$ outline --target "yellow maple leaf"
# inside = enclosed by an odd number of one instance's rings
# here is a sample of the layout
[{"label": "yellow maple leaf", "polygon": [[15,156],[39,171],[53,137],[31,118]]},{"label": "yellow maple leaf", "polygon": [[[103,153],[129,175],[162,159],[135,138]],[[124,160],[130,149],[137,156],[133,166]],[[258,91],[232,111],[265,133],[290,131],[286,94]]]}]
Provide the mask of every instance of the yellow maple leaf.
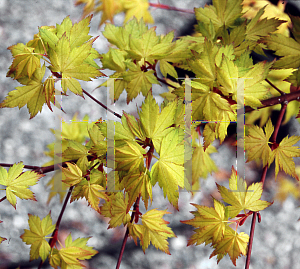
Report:
[{"label": "yellow maple leaf", "polygon": [[275,158],[275,178],[276,180],[279,170],[279,168],[284,170],[284,172],[292,176],[298,180],[299,180],[299,178],[295,171],[295,162],[293,161],[293,157],[300,157],[300,150],[298,147],[292,146],[300,140],[300,136],[293,136],[289,138],[287,135],[280,143],[277,148],[273,150],[270,156],[269,162],[269,166],[274,160]]},{"label": "yellow maple leaf", "polygon": [[247,188],[246,182],[236,174],[236,172],[233,167],[231,176],[229,180],[229,184],[230,190],[225,187],[217,184],[218,189],[224,201],[232,206],[228,206],[229,217],[233,218],[242,210],[258,211],[262,210],[271,205],[269,202],[260,200],[263,190],[261,182],[252,184]]},{"label": "yellow maple leaf", "polygon": [[123,0],[123,5],[126,13],[124,23],[126,22],[133,17],[136,17],[139,21],[142,17],[144,21],[146,23],[154,24],[154,20],[150,12],[149,11],[149,4],[148,0]]},{"label": "yellow maple leaf", "polygon": [[150,243],[150,242],[158,249],[170,255],[167,238],[176,237],[173,231],[166,225],[170,223],[161,218],[165,214],[170,214],[168,211],[162,210],[152,209],[141,216],[142,221],[143,225],[137,224],[129,224],[129,230],[130,234],[134,239],[137,244],[137,238],[139,238],[141,242],[140,243],[144,252],[144,254]]},{"label": "yellow maple leaf", "polygon": [[226,231],[223,238],[221,242],[219,242],[212,254],[211,253],[210,258],[218,254],[218,263],[222,257],[227,253],[230,257],[234,265],[236,266],[236,259],[241,255],[246,255],[247,253],[247,247],[249,239],[249,236],[243,232],[239,233],[231,229],[226,229]]},{"label": "yellow maple leaf", "polygon": [[108,20],[112,22],[113,24],[113,17],[117,14],[122,11],[123,8],[122,1],[118,0],[101,0],[102,4],[98,7],[96,8],[96,12],[98,12],[102,11],[102,15],[101,20],[99,26],[100,27],[104,22]]},{"label": "yellow maple leaf", "polygon": [[288,27],[292,26],[291,25],[291,21],[289,17],[284,11],[286,3],[286,1],[278,1],[278,2],[277,6],[273,5],[270,1],[264,0],[244,0],[243,3],[243,8],[242,12],[245,13],[243,17],[250,19],[254,18],[258,11],[265,6],[266,6],[264,14],[260,17],[260,21],[261,20],[265,18],[271,19],[269,18],[277,18],[282,20],[287,21],[279,26],[277,31],[275,32],[282,34],[286,36],[289,36],[289,31]]},{"label": "yellow maple leaf", "polygon": [[245,150],[246,148],[248,154],[248,158],[247,162],[250,161],[259,159],[263,161],[263,167],[268,164],[270,153],[271,155],[271,149],[269,146],[269,140],[273,132],[274,128],[272,124],[270,118],[264,129],[265,131],[261,128],[257,126],[253,125],[254,126],[249,126],[248,130],[249,134],[245,137],[244,142],[245,143],[243,146],[243,141],[240,140],[238,143],[239,146],[244,147],[245,145]]},{"label": "yellow maple leaf", "polygon": [[41,257],[43,261],[45,261],[51,249],[50,245],[49,244],[45,239],[47,235],[52,233],[55,229],[55,225],[52,225],[52,220],[49,213],[44,219],[43,217],[42,221],[38,216],[34,216],[28,213],[29,219],[28,221],[30,230],[25,229],[23,234],[20,236],[23,241],[28,245],[31,245],[30,252],[30,261],[38,258]]}]

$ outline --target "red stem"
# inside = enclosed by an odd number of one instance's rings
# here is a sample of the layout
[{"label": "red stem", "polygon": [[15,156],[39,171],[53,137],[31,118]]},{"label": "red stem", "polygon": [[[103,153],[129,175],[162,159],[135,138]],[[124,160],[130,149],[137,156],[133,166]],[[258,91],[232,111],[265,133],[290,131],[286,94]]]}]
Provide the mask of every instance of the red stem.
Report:
[{"label": "red stem", "polygon": [[[55,229],[52,234],[51,239],[49,241],[49,245],[53,248],[55,244],[57,239],[57,235],[62,218],[63,215],[66,208],[68,202],[71,196],[72,191],[74,187],[75,186],[71,186],[69,189],[69,190],[66,197],[59,216],[57,220]],[[38,268],[40,269],[43,263],[43,261],[41,261]]]},{"label": "red stem", "polygon": [[[54,171],[54,170],[58,170],[59,168],[58,164],[54,164],[56,165],[52,165],[44,167],[36,166],[24,165],[24,168],[27,169],[31,169],[38,173],[43,174]],[[73,159],[75,160],[70,160],[60,163],[62,164],[61,166],[63,167],[67,167],[66,162],[77,162],[78,159]],[[0,166],[5,167],[11,167],[15,164],[0,163]],[[93,156],[87,156],[88,160],[90,161]]]},{"label": "red stem", "polygon": [[[127,227],[125,235],[123,240],[121,249],[119,255],[116,267],[116,269],[119,269],[124,252],[126,243],[129,235],[129,228]],[[136,199],[136,201],[134,205],[133,211],[131,215],[131,218],[130,223],[132,223],[134,219],[136,214],[139,215],[139,205],[140,197],[142,196],[138,195],[140,196]]]},{"label": "red stem", "polygon": [[[141,214],[139,210],[139,204],[141,196],[141,193],[136,200],[135,205],[134,203],[133,211],[131,217],[130,223],[132,223],[135,218],[135,222],[138,222],[139,217]],[[118,259],[117,266],[116,264],[116,269],[119,269],[124,251],[125,250],[125,246],[129,235],[129,231],[128,226],[123,240],[122,245]],[[149,171],[151,161],[152,159],[152,155],[154,151],[154,147],[152,142],[151,142],[149,151],[147,152],[146,157],[146,167]]]},{"label": "red stem", "polygon": [[[271,147],[272,151],[275,147],[275,146],[277,135],[283,119],[284,114],[286,110],[288,102],[285,101],[282,106],[279,116],[275,125],[274,131],[270,141],[271,142],[273,143]],[[249,240],[247,256],[246,261],[245,269],[249,269],[250,263],[251,253],[254,235],[255,226],[256,222],[256,217],[258,213],[259,212],[254,212],[252,220],[251,228],[250,232],[250,236]],[[260,182],[264,185],[265,180],[268,167],[268,163],[263,169],[263,171]]]},{"label": "red stem", "polygon": [[96,99],[91,95],[83,89],[82,90],[83,92],[94,101],[105,109],[110,112],[115,116],[119,118],[123,117],[119,114],[113,111],[106,106]]},{"label": "red stem", "polygon": [[[271,98],[266,100],[261,101],[261,102],[263,106],[258,108],[258,109],[266,107],[273,106],[278,104],[282,104],[295,100],[300,100],[300,90],[292,92],[291,93],[276,97]],[[245,106],[245,113],[253,111],[254,109],[248,106]]]},{"label": "red stem", "polygon": [[4,196],[4,197],[0,199],[0,202],[4,201],[6,198],[6,196]]},{"label": "red stem", "polygon": [[166,5],[160,4],[161,3],[156,4],[154,3],[150,3],[148,4],[152,7],[159,8],[167,10],[172,10],[182,12],[193,14],[194,14],[194,10],[186,9],[179,8]]}]

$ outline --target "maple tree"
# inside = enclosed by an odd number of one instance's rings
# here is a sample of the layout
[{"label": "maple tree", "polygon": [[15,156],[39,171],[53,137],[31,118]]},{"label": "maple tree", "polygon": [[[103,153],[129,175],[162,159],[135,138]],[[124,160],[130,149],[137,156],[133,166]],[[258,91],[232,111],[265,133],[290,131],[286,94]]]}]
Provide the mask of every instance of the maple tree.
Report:
[{"label": "maple tree", "polygon": [[[232,167],[229,188],[216,184],[223,201],[213,198],[214,207],[192,204],[197,210],[191,212],[195,218],[180,222],[195,227],[194,234],[188,239],[188,245],[211,244],[213,251],[210,257],[217,256],[217,261],[228,255],[235,266],[238,256],[247,255],[245,267],[249,268],[256,217],[260,221],[260,213],[273,203],[261,200],[267,170],[275,162],[275,181],[280,170],[298,180],[300,164],[292,158],[300,157],[300,150],[295,144],[300,140],[300,136],[287,136],[278,142],[277,136],[281,125],[295,116],[299,122],[300,76],[300,18],[283,14],[283,6],[274,7],[266,1],[266,5],[250,5],[246,0],[214,0],[213,5],[193,9],[198,22],[193,36],[174,38],[174,31],[161,36],[156,34],[155,27],[149,28],[145,23],[154,23],[148,6],[186,11],[159,4],[154,5],[145,0],[130,1],[126,0],[77,0],[75,5],[84,4],[83,19],[74,25],[68,16],[57,26],[42,26],[32,39],[25,44],[20,43],[9,47],[13,58],[7,76],[16,80],[22,85],[7,94],[0,107],[20,107],[27,106],[31,119],[41,112],[44,104],[52,111],[51,103],[55,105],[56,85],[60,83],[62,95],[67,95],[68,90],[77,95],[90,97],[116,117],[119,121],[101,120],[90,123],[87,115],[83,120],[83,124],[78,124],[76,114],[70,124],[63,122],[62,131],[56,138],[62,144],[61,160],[55,159],[54,143],[50,144],[46,153],[52,160],[42,166],[27,166],[22,164],[0,164],[0,182],[6,194],[0,201],[7,199],[16,210],[17,198],[35,200],[35,196],[29,187],[34,185],[51,170],[56,172],[48,184],[50,188],[48,202],[58,194],[63,205],[59,216],[54,225],[50,213],[43,218],[29,214],[29,230],[25,229],[21,238],[30,248],[30,260],[41,258],[41,266],[47,257],[52,268],[83,268],[82,260],[89,259],[98,252],[86,244],[89,238],[78,238],[73,241],[70,233],[64,243],[58,240],[59,227],[68,203],[83,199],[99,214],[109,219],[108,228],[114,228],[122,225],[127,227],[116,268],[119,268],[127,239],[131,237],[145,252],[150,244],[169,255],[168,239],[176,236],[163,217],[170,211],[151,208],[153,197],[152,189],[157,183],[172,206],[178,210],[179,190],[184,188],[192,193],[200,189],[199,178],[204,178],[218,169],[210,155],[218,152],[217,144],[221,145],[228,137],[228,126],[232,123],[237,123],[239,115],[246,118],[243,124],[244,136],[230,146],[246,149],[248,161],[255,161],[264,168],[260,180],[248,186],[240,171]],[[111,101],[116,102],[125,89],[128,103],[133,101],[141,92],[145,99],[138,109],[136,117],[124,111],[121,116],[97,100],[81,87],[79,80],[88,81],[105,76],[105,68],[114,71],[101,86],[108,86]],[[90,13],[102,12],[100,26],[107,21],[103,34],[111,45],[107,53],[100,54],[92,46],[97,37],[89,36]],[[251,53],[263,54],[266,49],[273,50],[278,58],[271,62],[264,61],[254,64]],[[152,94],[153,84],[168,85],[169,92],[160,93],[164,100],[160,105]],[[237,230],[251,215],[253,219],[250,236]],[[281,181],[283,191],[277,196],[281,199],[295,186],[285,179]],[[176,67],[195,73],[195,78],[179,79]],[[113,16],[121,12],[125,12],[124,26],[113,25]],[[274,126],[269,117],[276,106],[280,106],[280,113]],[[141,200],[147,212],[140,210]],[[61,187],[59,191],[55,187],[58,181]],[[50,72],[51,76],[45,77],[46,70]],[[293,194],[299,198],[299,190]],[[32,170],[23,173],[23,168]],[[7,239],[0,237],[0,243]],[[255,125],[257,118],[261,123]],[[96,62],[99,58],[101,67]]]}]

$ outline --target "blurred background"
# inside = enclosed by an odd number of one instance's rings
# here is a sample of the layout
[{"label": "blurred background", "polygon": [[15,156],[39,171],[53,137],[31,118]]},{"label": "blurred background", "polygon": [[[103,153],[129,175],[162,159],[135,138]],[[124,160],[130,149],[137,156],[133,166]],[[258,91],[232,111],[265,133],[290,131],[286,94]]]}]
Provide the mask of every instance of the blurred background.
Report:
[{"label": "blurred background", "polygon": [[[220,171],[201,182],[202,190],[191,198],[190,194],[184,191],[180,193],[179,206],[180,212],[175,211],[163,197],[161,190],[155,186],[153,204],[151,208],[167,209],[173,213],[165,217],[169,222],[177,237],[169,240],[171,256],[150,246],[145,255],[140,247],[136,247],[132,240],[128,240],[121,265],[122,269],[132,268],[149,269],[160,268],[164,269],[183,268],[196,269],[235,268],[227,255],[217,266],[216,257],[209,259],[212,248],[203,245],[186,247],[188,237],[193,233],[191,226],[182,224],[178,221],[193,218],[189,212],[195,208],[189,202],[211,205],[212,201],[210,196],[219,197],[215,187],[215,181],[225,184],[230,174],[231,166],[235,164],[235,152],[225,145],[218,148],[220,156],[212,155]],[[4,100],[5,96],[16,87],[20,86],[18,82],[5,76],[12,61],[11,54],[7,47],[19,43],[27,43],[37,33],[39,26],[60,24],[65,17],[69,15],[73,23],[81,20],[83,6],[74,6],[75,0],[0,0],[0,101]],[[299,202],[290,195],[283,203],[276,202],[262,213],[262,222],[256,227],[250,268],[300,269],[300,258],[298,253],[300,249],[300,223],[296,220],[300,217]],[[16,163],[21,161],[25,164],[39,166],[51,160],[42,153],[47,150],[46,146],[54,141],[54,135],[50,132],[50,128],[56,128],[58,119],[55,109],[53,114],[45,105],[43,111],[31,120],[26,107],[20,108],[0,109],[0,163]],[[7,238],[0,246],[0,268],[37,268],[39,261],[29,262],[29,247],[20,239],[20,235],[28,228],[28,213],[44,218],[50,211],[54,223],[61,209],[61,205],[57,196],[47,205],[48,190],[47,183],[51,178],[51,172],[32,188],[39,203],[17,199],[16,211],[6,200],[0,203],[0,236]],[[107,230],[107,220],[102,218],[82,200],[69,204],[64,214],[59,232],[61,238],[65,238],[71,230],[73,240],[79,237],[92,237],[87,244],[100,252],[86,263],[87,268],[115,268],[125,230],[121,228]],[[88,98],[84,99],[69,92],[69,96],[62,99],[62,106],[66,114],[62,115],[66,123],[70,121],[76,112],[79,122],[87,113],[91,121],[106,117],[106,111]],[[150,8],[154,18],[157,34],[165,34],[174,29],[177,36],[192,26],[193,14]],[[90,35],[99,37],[94,43],[94,47],[101,53],[107,52],[109,44],[102,35],[104,26],[98,29],[101,15],[97,14],[92,18]],[[83,88],[99,100],[106,104],[106,90],[95,88],[104,81],[98,80],[82,84]],[[122,114],[122,110],[133,113],[144,99],[139,97],[127,107],[124,92],[115,106],[115,111]],[[160,0],[161,4],[186,8],[203,7],[206,1]],[[276,184],[269,183],[262,199],[273,201],[276,191]],[[239,229],[249,234],[250,219]],[[237,260],[237,268],[244,268],[245,256]],[[116,16],[115,23],[121,25],[125,16],[121,14]],[[256,180],[259,174],[253,172],[251,180]],[[300,7],[300,2],[294,0],[293,4]],[[0,191],[0,199],[5,195],[5,191]],[[43,268],[52,268],[45,264]],[[298,130],[293,128],[294,135]],[[300,125],[295,120],[294,125]]]}]

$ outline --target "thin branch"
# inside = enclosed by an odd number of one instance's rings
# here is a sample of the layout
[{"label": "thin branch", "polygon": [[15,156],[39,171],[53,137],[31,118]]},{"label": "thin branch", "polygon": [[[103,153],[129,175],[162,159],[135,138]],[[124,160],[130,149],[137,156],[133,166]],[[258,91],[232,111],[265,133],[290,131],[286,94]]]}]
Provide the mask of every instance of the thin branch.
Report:
[{"label": "thin branch", "polygon": [[[278,104],[282,104],[286,102],[290,102],[294,100],[300,100],[300,90],[285,94],[286,95],[271,98],[266,100],[262,100],[261,102],[263,106],[256,109],[266,108],[265,107],[273,106]],[[249,106],[245,106],[245,113],[250,112],[254,110],[256,110]]]},{"label": "thin branch", "polygon": [[[54,171],[59,169],[59,164],[53,164],[55,165],[51,165],[43,167],[38,166],[24,165],[24,168],[27,169],[32,169],[32,170],[41,174],[43,174]],[[61,165],[63,167],[67,167],[67,166],[66,162],[77,162],[78,159],[73,159],[75,160],[70,160],[66,161],[62,162]],[[11,167],[15,164],[0,163],[0,166],[5,167]],[[87,156],[88,160],[90,161],[93,157],[94,156]]]},{"label": "thin branch", "polygon": [[[66,208],[68,202],[71,196],[72,191],[74,187],[75,186],[71,186],[67,194],[63,205],[59,216],[57,220],[55,229],[52,234],[51,237],[50,241],[49,239],[49,244],[51,248],[52,249],[55,244],[57,240],[57,236],[59,228],[62,218],[63,215]],[[43,263],[43,261],[41,261],[38,268],[40,269]]]},{"label": "thin branch", "polygon": [[283,120],[283,117],[287,107],[288,102],[285,101],[282,106],[281,111],[280,109],[280,113],[277,119],[277,122],[276,122],[273,134],[271,138],[271,142],[273,143],[271,148],[273,151],[276,141],[278,132],[280,127]]},{"label": "thin branch", "polygon": [[[275,148],[277,136],[279,129],[282,123],[284,114],[286,110],[288,102],[286,101],[285,101],[282,106],[279,116],[275,125],[274,131],[272,136],[270,140],[272,143],[271,149],[273,150]],[[251,253],[254,235],[255,225],[256,221],[256,217],[258,212],[254,212],[252,220],[251,228],[247,254],[245,269],[249,269],[250,263]],[[268,163],[263,169],[263,170],[260,182],[262,182],[262,184],[264,184],[266,177],[268,167]]]},{"label": "thin branch", "polygon": [[[254,212],[253,214],[251,226],[250,237],[248,247],[246,262],[245,269],[249,269],[250,263],[251,254],[253,241],[254,235],[254,233],[256,221],[257,212]],[[267,169],[267,166],[266,167]]]},{"label": "thin branch", "polygon": [[161,4],[160,3],[156,4],[154,3],[150,3],[148,4],[152,7],[168,10],[172,10],[182,12],[193,14],[194,14],[194,10],[188,9],[184,9],[170,6]]},{"label": "thin branch", "polygon": [[268,83],[282,95],[285,95],[285,92],[282,91],[270,81],[267,79],[264,80]]},{"label": "thin branch", "polygon": [[[27,169],[31,169],[34,170],[42,168],[38,166],[24,165],[24,168]],[[11,167],[15,164],[0,163],[0,166],[5,167]]]},{"label": "thin branch", "polygon": [[113,111],[106,106],[96,99],[91,95],[83,89],[82,90],[83,92],[94,101],[105,109],[111,113],[115,116],[119,118],[123,117],[119,114]]},{"label": "thin branch", "polygon": [[4,196],[4,197],[0,199],[0,202],[4,201],[6,198],[6,196]]},{"label": "thin branch", "polygon": [[[119,255],[116,267],[116,269],[119,269],[124,252],[126,243],[129,235],[129,228],[127,227],[125,235],[123,240],[121,249]],[[139,203],[141,195],[139,195],[139,196],[136,200],[131,217],[130,223],[132,223],[134,219],[136,214],[139,214]]]}]

